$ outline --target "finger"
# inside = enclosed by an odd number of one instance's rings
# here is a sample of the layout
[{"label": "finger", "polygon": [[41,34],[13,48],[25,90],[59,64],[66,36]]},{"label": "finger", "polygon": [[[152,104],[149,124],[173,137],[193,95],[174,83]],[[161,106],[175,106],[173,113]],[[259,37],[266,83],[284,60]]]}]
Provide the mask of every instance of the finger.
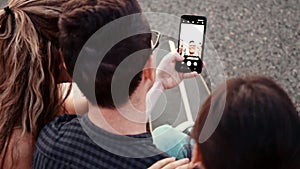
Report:
[{"label": "finger", "polygon": [[184,78],[182,79],[192,78],[198,76],[198,73],[194,71],[190,73],[183,73],[182,77]]},{"label": "finger", "polygon": [[177,61],[183,61],[184,59],[184,57],[180,55],[176,52],[171,52],[169,53],[165,56],[164,57],[162,61],[159,63],[169,63],[173,62],[175,63]]},{"label": "finger", "polygon": [[175,48],[178,53],[179,49],[184,49],[182,48]]},{"label": "finger", "polygon": [[190,163],[186,164],[176,167],[176,169],[189,169],[190,168],[190,164],[188,164]]},{"label": "finger", "polygon": [[193,168],[197,168],[195,167],[200,168],[205,168],[202,162],[201,161],[196,163],[195,164],[193,167]]},{"label": "finger", "polygon": [[206,66],[206,62],[203,61],[202,68],[205,68]]},{"label": "finger", "polygon": [[189,159],[187,158],[179,160],[178,161],[172,162],[168,164],[164,167],[161,169],[174,169],[180,166],[185,165],[189,163]]},{"label": "finger", "polygon": [[181,56],[176,52],[170,52],[165,56],[164,56],[161,62],[171,62],[175,60],[176,60],[177,55]]},{"label": "finger", "polygon": [[170,163],[175,161],[176,159],[173,157],[169,158],[166,158],[157,162],[147,169],[160,169],[166,165]]},{"label": "finger", "polygon": [[183,61],[184,59],[185,58],[177,53],[175,55],[175,61]]}]

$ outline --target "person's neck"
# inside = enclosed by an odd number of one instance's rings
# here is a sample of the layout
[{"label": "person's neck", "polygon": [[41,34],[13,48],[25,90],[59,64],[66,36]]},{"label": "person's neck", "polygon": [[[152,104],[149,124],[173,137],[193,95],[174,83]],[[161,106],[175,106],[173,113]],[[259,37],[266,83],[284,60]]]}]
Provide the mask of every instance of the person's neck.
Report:
[{"label": "person's neck", "polygon": [[125,104],[118,108],[112,109],[100,107],[93,105],[89,105],[89,108],[88,117],[91,121],[93,123],[100,128],[114,134],[123,135],[134,135],[141,134],[146,132],[146,126],[145,99],[139,98],[136,99],[130,99],[132,103],[132,104],[129,102]]}]

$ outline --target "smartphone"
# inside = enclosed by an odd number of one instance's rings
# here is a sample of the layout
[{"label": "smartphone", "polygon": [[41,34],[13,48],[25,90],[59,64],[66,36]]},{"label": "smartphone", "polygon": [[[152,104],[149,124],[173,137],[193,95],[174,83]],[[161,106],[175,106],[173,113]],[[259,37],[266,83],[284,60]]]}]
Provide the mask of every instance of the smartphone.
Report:
[{"label": "smartphone", "polygon": [[204,46],[206,27],[207,20],[205,16],[187,15],[183,15],[182,17],[181,15],[180,27],[179,38],[177,48],[178,46],[178,53],[183,56],[185,57],[184,61],[176,63],[176,70],[179,72],[186,72],[184,73],[195,71],[199,74],[202,72],[203,61]]}]

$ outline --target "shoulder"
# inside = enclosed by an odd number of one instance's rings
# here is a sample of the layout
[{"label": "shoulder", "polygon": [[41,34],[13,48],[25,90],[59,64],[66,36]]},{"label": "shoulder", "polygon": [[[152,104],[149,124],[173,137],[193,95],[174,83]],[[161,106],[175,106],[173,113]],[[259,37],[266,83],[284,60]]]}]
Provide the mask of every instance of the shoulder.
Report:
[{"label": "shoulder", "polygon": [[46,126],[52,125],[54,124],[58,125],[56,124],[62,125],[67,123],[77,118],[78,116],[75,114],[64,114],[57,116],[54,120],[47,125]]},{"label": "shoulder", "polygon": [[77,138],[81,137],[84,133],[80,125],[77,115],[69,115],[65,114],[57,117],[51,122],[44,127],[41,131],[39,135],[35,146],[34,154],[34,158],[35,164],[37,159],[57,159],[62,159],[57,161],[60,162],[64,163],[63,157],[70,151],[70,144],[78,140]]},{"label": "shoulder", "polygon": [[47,140],[50,144],[52,140],[53,141],[57,141],[60,139],[58,138],[63,138],[65,135],[66,134],[70,132],[76,132],[73,130],[81,130],[81,128],[77,115],[74,115],[64,114],[57,117],[43,128],[40,132],[38,138],[37,143],[43,142]]},{"label": "shoulder", "polygon": [[45,133],[50,130],[53,132],[61,132],[65,131],[68,128],[74,126],[78,126],[76,125],[80,123],[78,121],[77,115],[63,114],[64,115],[60,115],[57,117],[43,128],[40,133],[39,137]]},{"label": "shoulder", "polygon": [[41,138],[46,137],[53,138],[58,136],[62,136],[60,134],[70,131],[72,129],[76,128],[80,128],[80,125],[78,120],[77,115],[74,115],[64,114],[57,117],[43,128],[40,132],[38,138],[38,139]]}]

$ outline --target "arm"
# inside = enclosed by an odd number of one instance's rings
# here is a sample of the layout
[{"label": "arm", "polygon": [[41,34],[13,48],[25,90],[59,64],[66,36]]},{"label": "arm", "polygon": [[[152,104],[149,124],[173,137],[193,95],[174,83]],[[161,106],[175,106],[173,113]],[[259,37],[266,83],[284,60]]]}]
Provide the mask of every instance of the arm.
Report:
[{"label": "arm", "polygon": [[176,61],[183,61],[184,57],[179,55],[177,52],[172,52],[168,54],[167,54],[160,63],[156,71],[156,78],[155,82],[153,86],[149,91],[147,95],[147,112],[150,112],[164,90],[172,88],[178,86],[182,81],[184,79],[195,77],[198,75],[197,72],[185,73],[175,71],[175,67]]}]

